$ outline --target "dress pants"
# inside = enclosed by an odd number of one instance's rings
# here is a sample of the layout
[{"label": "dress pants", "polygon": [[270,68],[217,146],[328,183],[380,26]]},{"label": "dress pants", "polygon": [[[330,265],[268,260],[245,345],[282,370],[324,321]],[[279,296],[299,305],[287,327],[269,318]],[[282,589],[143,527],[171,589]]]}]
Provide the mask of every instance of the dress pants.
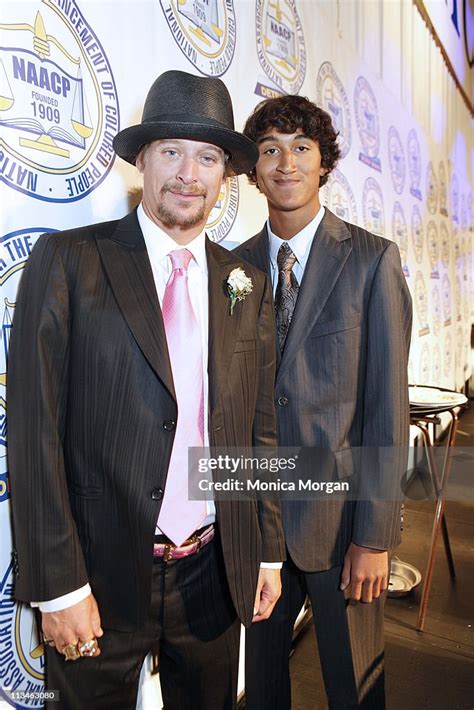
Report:
[{"label": "dress pants", "polygon": [[288,710],[291,706],[291,692],[289,662],[294,623],[308,593],[311,602],[322,670],[330,710],[346,710],[354,708],[381,710],[385,707],[383,656],[383,613],[385,594],[370,604],[350,603],[339,589],[342,567],[336,567],[326,571],[307,573],[298,569],[289,559],[282,568],[282,594],[269,620],[253,625],[246,633],[246,661],[245,690],[247,710]]},{"label": "dress pants", "polygon": [[160,678],[165,710],[230,710],[236,706],[240,627],[227,584],[219,540],[217,536],[198,553],[182,559],[163,562],[162,558],[156,558],[153,563],[152,600],[148,619],[144,627],[130,633],[104,628],[104,636],[100,639],[101,655],[96,658],[83,658],[68,663],[54,648],[46,647],[46,686],[48,690],[59,690],[59,702],[50,702],[47,707],[53,710],[135,710],[141,666],[146,655],[150,652],[158,653]]}]

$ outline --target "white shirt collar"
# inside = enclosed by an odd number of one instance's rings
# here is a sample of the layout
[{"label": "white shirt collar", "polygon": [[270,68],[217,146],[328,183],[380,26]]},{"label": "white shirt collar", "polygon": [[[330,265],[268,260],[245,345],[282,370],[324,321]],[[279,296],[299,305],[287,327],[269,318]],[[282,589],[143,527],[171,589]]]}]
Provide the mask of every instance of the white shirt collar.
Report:
[{"label": "white shirt collar", "polygon": [[186,245],[180,245],[153,221],[147,216],[141,202],[137,209],[137,216],[144,238],[150,260],[153,263],[158,263],[165,260],[171,265],[168,256],[171,251],[183,248],[188,249],[192,254],[197,265],[203,273],[207,274],[207,263],[205,246],[206,236],[204,230],[190,242]]},{"label": "white shirt collar", "polygon": [[267,219],[267,229],[269,237],[270,247],[270,260],[275,268],[277,264],[277,256],[279,249],[284,242],[288,243],[296,257],[299,264],[303,265],[305,264],[317,229],[324,216],[325,210],[324,206],[321,206],[317,214],[303,229],[288,240],[282,239],[273,233],[271,229],[270,218]]}]

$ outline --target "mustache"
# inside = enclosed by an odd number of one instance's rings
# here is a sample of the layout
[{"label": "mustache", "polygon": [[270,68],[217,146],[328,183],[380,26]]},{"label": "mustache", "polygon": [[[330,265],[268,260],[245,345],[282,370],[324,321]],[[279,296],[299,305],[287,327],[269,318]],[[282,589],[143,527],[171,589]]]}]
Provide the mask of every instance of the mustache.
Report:
[{"label": "mustache", "polygon": [[172,192],[176,194],[193,195],[207,197],[207,190],[203,188],[196,186],[184,186],[180,184],[170,183],[166,183],[161,189],[161,193],[164,194],[167,192]]}]

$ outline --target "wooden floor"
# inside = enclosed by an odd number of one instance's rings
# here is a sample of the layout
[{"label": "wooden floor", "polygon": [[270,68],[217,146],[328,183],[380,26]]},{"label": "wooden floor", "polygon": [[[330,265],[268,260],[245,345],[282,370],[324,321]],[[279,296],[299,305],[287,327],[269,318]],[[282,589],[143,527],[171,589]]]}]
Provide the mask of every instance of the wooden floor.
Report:
[{"label": "wooden floor", "polygon": [[[457,575],[455,582],[450,580],[442,541],[438,543],[434,574],[424,633],[416,632],[416,627],[421,587],[408,597],[388,600],[386,608],[386,677],[388,710],[472,710],[474,706],[474,640],[473,635],[474,585],[474,497],[471,493],[466,502],[447,502],[446,516]],[[291,661],[292,691],[292,710],[323,710],[327,709],[313,627],[309,623],[298,637]],[[424,576],[433,519],[434,502],[408,502],[405,513],[403,542],[395,553],[403,560],[416,566]],[[474,407],[470,408],[462,417],[459,425],[457,446],[474,446]]]}]

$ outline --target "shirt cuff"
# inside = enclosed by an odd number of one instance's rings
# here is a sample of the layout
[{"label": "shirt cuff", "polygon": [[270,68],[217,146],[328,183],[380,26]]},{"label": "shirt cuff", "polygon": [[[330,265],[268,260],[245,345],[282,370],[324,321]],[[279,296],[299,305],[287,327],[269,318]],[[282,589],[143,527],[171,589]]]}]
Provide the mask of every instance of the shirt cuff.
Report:
[{"label": "shirt cuff", "polygon": [[283,564],[282,562],[262,562],[261,561],[260,568],[269,569],[281,569]]},{"label": "shirt cuff", "polygon": [[41,612],[54,612],[63,610],[78,603],[91,594],[91,588],[88,582],[87,584],[80,588],[71,592],[54,599],[46,601],[34,602],[30,602],[32,607],[39,607]]}]

